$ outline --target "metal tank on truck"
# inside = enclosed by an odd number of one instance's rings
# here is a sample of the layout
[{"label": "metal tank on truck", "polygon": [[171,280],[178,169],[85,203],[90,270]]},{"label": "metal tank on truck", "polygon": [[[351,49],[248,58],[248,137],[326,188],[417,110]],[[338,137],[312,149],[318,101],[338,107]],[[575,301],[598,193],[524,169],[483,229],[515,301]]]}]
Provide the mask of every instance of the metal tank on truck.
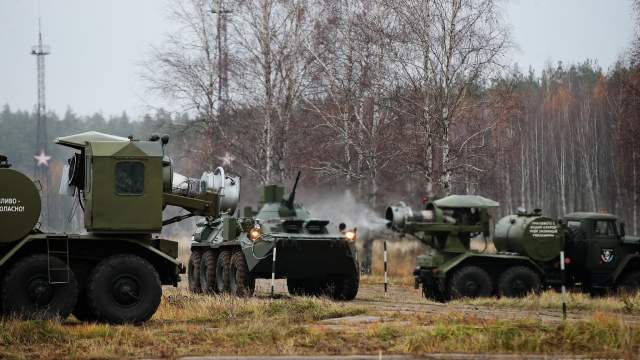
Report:
[{"label": "metal tank on truck", "polygon": [[423,209],[416,211],[402,203],[388,207],[385,214],[391,228],[399,232],[412,234],[429,246],[428,254],[417,256],[415,273],[416,287],[421,285],[425,296],[434,300],[443,301],[465,297],[507,296],[518,297],[547,288],[558,288],[562,282],[559,258],[560,251],[566,252],[566,285],[587,291],[623,289],[636,292],[640,285],[640,238],[624,236],[624,224],[616,225],[616,216],[593,213],[575,213],[566,215],[564,219],[558,220],[543,216],[539,209],[529,213],[523,210],[514,215],[505,216],[496,223],[493,240],[497,253],[471,250],[470,241],[474,238],[483,238],[486,244],[490,235],[490,217],[487,209],[499,206],[497,202],[479,196],[463,195],[452,195],[441,199],[427,202]]},{"label": "metal tank on truck", "polygon": [[[12,169],[6,157],[0,156],[0,298],[2,313],[24,317],[51,316],[65,318],[72,312],[78,319],[117,323],[146,321],[154,314],[161,300],[162,285],[176,285],[184,268],[177,260],[179,243],[157,236],[164,225],[192,216],[218,216],[225,188],[205,186],[199,179],[189,179],[173,172],[171,160],[163,154],[170,137],[155,135],[144,141],[92,132],[57,138],[56,143],[76,150],[63,171],[60,189],[61,194],[75,196],[84,213],[85,234],[45,233],[39,230],[40,194],[34,182],[22,173]],[[163,220],[163,209],[167,206],[177,206],[187,210],[189,214]]]},{"label": "metal tank on truck", "polygon": [[286,278],[289,292],[293,295],[325,295],[340,300],[353,300],[357,294],[359,285],[359,272],[355,244],[356,230],[347,230],[343,223],[336,229],[326,220],[314,219],[302,205],[295,203],[296,188],[300,177],[299,172],[290,194],[286,195],[281,185],[264,186],[257,213],[249,207],[244,209],[244,217],[233,217],[235,208],[229,208],[226,215],[216,218],[208,218],[200,224],[191,246],[192,253],[188,269],[190,289],[195,292],[214,293],[229,293],[240,296],[253,295],[256,278]]}]

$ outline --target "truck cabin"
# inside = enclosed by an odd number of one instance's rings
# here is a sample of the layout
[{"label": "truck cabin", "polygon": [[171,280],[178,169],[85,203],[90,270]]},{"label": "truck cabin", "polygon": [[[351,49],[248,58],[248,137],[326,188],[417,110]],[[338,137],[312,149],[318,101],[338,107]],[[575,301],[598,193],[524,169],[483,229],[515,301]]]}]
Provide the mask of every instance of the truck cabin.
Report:
[{"label": "truck cabin", "polygon": [[[582,277],[588,277],[590,272],[609,272],[617,266],[626,252],[623,245],[624,231],[624,226],[621,222],[618,226],[618,218],[612,214],[580,212],[565,215],[563,223],[567,230],[566,243],[566,252],[575,269],[582,269],[588,271],[581,271],[575,276]],[[589,281],[595,283],[594,279]]]},{"label": "truck cabin", "polygon": [[563,221],[566,227],[574,232],[580,232],[587,238],[595,238],[593,237],[604,238],[619,239],[624,236],[624,223],[617,223],[617,218],[615,215],[603,213],[580,212],[576,212],[565,215]]}]

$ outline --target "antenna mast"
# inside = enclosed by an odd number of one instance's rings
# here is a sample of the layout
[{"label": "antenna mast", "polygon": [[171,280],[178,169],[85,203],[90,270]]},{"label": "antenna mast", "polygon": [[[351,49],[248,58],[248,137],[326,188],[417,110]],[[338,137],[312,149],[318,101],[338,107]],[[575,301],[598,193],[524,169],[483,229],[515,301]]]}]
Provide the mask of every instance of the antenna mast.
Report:
[{"label": "antenna mast", "polygon": [[227,15],[234,11],[225,8],[222,0],[217,0],[217,8],[214,6],[212,13],[217,14],[217,34],[218,60],[218,115],[220,121],[227,110],[228,100],[228,66],[227,21]]},{"label": "antenna mast", "polygon": [[46,114],[45,91],[45,56],[50,55],[50,50],[49,46],[43,44],[40,17],[38,20],[38,44],[32,47],[31,54],[37,57],[37,106],[36,113],[37,117],[36,130],[36,152],[34,168],[34,177],[42,184],[42,202],[43,200],[41,223],[45,228],[49,226],[49,201],[48,192],[49,188],[48,161],[51,157],[47,155],[47,129]]}]

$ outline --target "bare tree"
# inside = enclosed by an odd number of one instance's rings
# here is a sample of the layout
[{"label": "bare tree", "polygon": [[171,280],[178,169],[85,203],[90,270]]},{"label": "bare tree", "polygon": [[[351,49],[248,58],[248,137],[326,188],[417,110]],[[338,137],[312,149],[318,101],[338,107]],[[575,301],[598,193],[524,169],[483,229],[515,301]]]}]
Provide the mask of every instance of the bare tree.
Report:
[{"label": "bare tree", "polygon": [[[251,1],[237,1],[234,21],[232,25],[233,33],[230,41],[233,48],[238,66],[232,81],[242,102],[241,106],[252,109],[252,114],[261,133],[256,139],[254,162],[246,164],[254,175],[259,177],[262,183],[279,182],[286,178],[289,132],[299,100],[307,65],[304,61],[304,41],[309,25],[306,15],[307,7],[304,0],[289,0],[285,1],[267,0]],[[249,133],[257,129],[246,128]]]},{"label": "bare tree", "polygon": [[207,145],[204,158],[212,168],[215,164],[214,155],[215,148],[214,133],[217,119],[217,77],[218,71],[215,26],[212,16],[209,1],[200,0],[175,1],[171,8],[170,17],[178,30],[170,33],[161,47],[153,47],[149,60],[144,65],[143,78],[152,92],[174,102],[176,106],[176,111],[188,113],[200,121],[188,124],[193,132],[201,136]]},{"label": "bare tree", "polygon": [[348,187],[355,185],[359,195],[365,193],[369,204],[376,205],[381,172],[396,155],[398,147],[393,138],[395,117],[390,111],[387,89],[389,58],[387,53],[388,41],[381,35],[386,21],[386,8],[376,1],[351,0],[333,2],[329,8],[319,8],[321,22],[316,23],[316,31],[312,41],[307,44],[312,70],[311,92],[305,97],[305,107],[318,116],[320,121],[317,127],[326,130],[336,150],[332,152],[336,156],[326,156],[313,167],[328,179],[338,179]]},{"label": "bare tree", "polygon": [[[397,71],[406,86],[414,89],[419,98],[406,98],[417,111],[414,115],[419,126],[421,146],[417,147],[424,155],[425,178],[428,192],[432,192],[436,180],[442,192],[451,192],[452,172],[456,166],[451,146],[451,127],[462,110],[468,90],[479,82],[501,63],[502,57],[510,46],[508,33],[502,22],[498,6],[495,0],[401,0],[388,2],[396,18],[396,29],[392,34],[396,39],[396,60],[399,65]],[[439,159],[439,176],[434,175],[435,159]],[[436,144],[439,148],[438,155],[434,151]]]}]

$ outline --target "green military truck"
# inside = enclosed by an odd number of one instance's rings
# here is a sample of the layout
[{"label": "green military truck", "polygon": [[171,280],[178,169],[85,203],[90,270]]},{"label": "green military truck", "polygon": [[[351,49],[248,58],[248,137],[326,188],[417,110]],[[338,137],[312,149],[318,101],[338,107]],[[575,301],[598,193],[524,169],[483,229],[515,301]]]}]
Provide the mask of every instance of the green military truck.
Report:
[{"label": "green military truck", "polygon": [[244,217],[224,216],[201,223],[193,239],[188,269],[189,288],[196,293],[228,293],[238,296],[251,296],[255,287],[255,278],[286,278],[289,292],[293,295],[327,296],[339,300],[353,300],[357,294],[359,285],[359,269],[355,245],[356,230],[347,230],[343,223],[335,230],[327,220],[313,219],[308,211],[301,205],[295,203],[295,191],[299,178],[299,173],[293,189],[286,197],[283,186],[269,185],[263,188],[259,211],[255,212],[249,207],[244,209]]},{"label": "green military truck", "polygon": [[640,238],[624,236],[624,224],[618,224],[616,217],[610,214],[588,213],[572,213],[559,220],[544,217],[539,210],[529,213],[523,211],[502,218],[496,223],[493,240],[497,253],[471,250],[471,239],[479,239],[488,244],[490,233],[489,208],[500,206],[497,202],[479,196],[463,195],[454,195],[427,202],[422,210],[416,211],[402,203],[388,207],[385,214],[391,228],[399,232],[412,234],[428,246],[428,252],[417,257],[414,275],[417,287],[422,286],[425,297],[440,301],[445,301],[465,297],[507,296],[518,297],[547,288],[558,288],[562,283],[559,253],[564,250],[566,268],[565,279],[567,286],[592,293],[600,293],[614,290],[637,291],[640,287]]},{"label": "green military truck", "polygon": [[23,317],[52,316],[65,318],[72,312],[78,319],[116,323],[146,321],[154,314],[161,301],[162,285],[176,285],[184,268],[177,260],[179,243],[156,236],[165,224],[181,220],[186,216],[163,220],[163,209],[170,204],[189,210],[188,216],[219,216],[225,180],[216,176],[219,187],[209,186],[201,180],[187,178],[173,172],[171,161],[164,154],[164,147],[169,141],[168,136],[153,136],[146,142],[94,132],[89,132],[59,138],[55,142],[75,151],[64,170],[61,181],[61,193],[74,196],[84,211],[84,224],[87,232],[75,234],[42,232],[38,224],[41,208],[39,191],[32,180],[12,168],[6,156],[0,156],[0,299],[2,314]]}]

